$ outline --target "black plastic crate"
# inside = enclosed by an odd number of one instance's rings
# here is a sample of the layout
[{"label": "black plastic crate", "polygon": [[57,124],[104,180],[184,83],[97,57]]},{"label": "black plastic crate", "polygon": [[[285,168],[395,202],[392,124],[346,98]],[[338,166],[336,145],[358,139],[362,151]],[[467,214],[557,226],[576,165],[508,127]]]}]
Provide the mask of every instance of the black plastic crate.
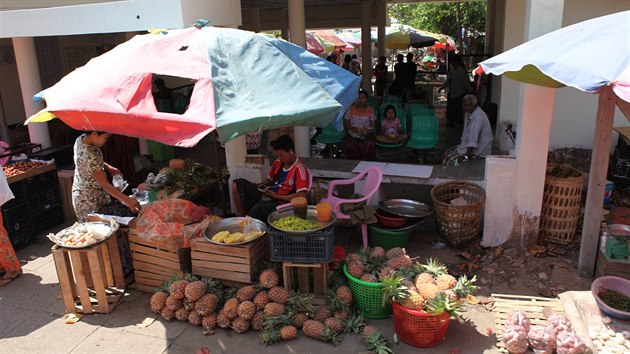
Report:
[{"label": "black plastic crate", "polygon": [[33,242],[34,234],[33,225],[28,205],[24,200],[11,206],[3,205],[2,207],[3,219],[3,223],[14,249],[20,249]]},{"label": "black plastic crate", "polygon": [[29,201],[33,221],[34,231],[37,232],[42,231],[54,226],[61,224],[64,220],[61,197],[56,189],[54,189],[37,195],[30,198]]},{"label": "black plastic crate", "polygon": [[623,136],[620,135],[618,139],[617,146],[616,144],[615,154],[618,154],[621,158],[626,159],[630,159],[630,145]]},{"label": "black plastic crate", "polygon": [[54,159],[57,166],[64,166],[73,163],[73,147],[70,145],[61,145],[59,146],[51,147],[40,151],[29,154],[28,157],[32,159],[43,160],[49,160]]},{"label": "black plastic crate", "polygon": [[13,193],[14,197],[15,198],[8,201],[2,206],[9,207],[10,207],[18,205],[19,203],[23,203],[25,198],[26,198],[26,191],[24,181],[18,181],[20,182],[15,182],[11,184],[8,185]]},{"label": "black plastic crate", "polygon": [[306,263],[328,263],[332,261],[333,255],[335,234],[334,227],[331,227],[310,233],[289,233],[280,231],[270,226],[268,231],[269,239],[270,257],[271,261],[288,261]]},{"label": "black plastic crate", "polygon": [[57,170],[53,170],[48,172],[31,177],[24,180],[27,192],[29,196],[41,193],[49,190],[53,188],[58,188]]},{"label": "black plastic crate", "polygon": [[618,152],[615,152],[613,159],[611,174],[616,177],[630,178],[630,159],[622,158]]}]

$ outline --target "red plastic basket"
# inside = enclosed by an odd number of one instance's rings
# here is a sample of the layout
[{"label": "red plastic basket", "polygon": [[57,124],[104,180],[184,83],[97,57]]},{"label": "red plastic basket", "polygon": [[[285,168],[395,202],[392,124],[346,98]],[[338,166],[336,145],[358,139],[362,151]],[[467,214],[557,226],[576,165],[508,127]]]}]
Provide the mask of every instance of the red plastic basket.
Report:
[{"label": "red plastic basket", "polygon": [[407,344],[416,347],[431,347],[437,345],[445,338],[450,320],[450,315],[446,312],[439,315],[434,315],[421,311],[417,311],[408,309],[393,301],[393,316],[395,331],[400,339]]}]

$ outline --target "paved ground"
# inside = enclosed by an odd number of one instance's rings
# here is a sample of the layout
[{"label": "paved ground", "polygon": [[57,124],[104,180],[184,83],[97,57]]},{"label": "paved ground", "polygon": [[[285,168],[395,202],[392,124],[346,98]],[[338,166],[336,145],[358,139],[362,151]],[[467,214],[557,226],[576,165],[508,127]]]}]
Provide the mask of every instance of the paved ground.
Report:
[{"label": "paved ground", "polygon": [[[260,344],[258,334],[251,331],[241,335],[219,328],[213,336],[204,336],[201,329],[178,321],[168,322],[158,320],[143,329],[136,326],[147,318],[156,318],[149,310],[149,295],[131,289],[122,302],[111,314],[94,314],[85,316],[77,324],[67,325],[62,319],[64,312],[56,272],[50,251],[50,242],[41,235],[36,243],[17,252],[23,263],[24,275],[0,290],[0,353],[177,353],[191,353],[198,347],[206,346],[214,353],[359,353],[365,350],[359,335],[345,336],[340,346],[334,347],[300,335],[297,340],[265,347]],[[494,328],[494,314],[476,307],[464,313],[465,323],[451,321],[446,340],[436,347],[421,350],[426,353],[449,353],[456,348],[462,353],[495,353],[495,337],[487,334],[487,328]],[[430,245],[439,240],[431,231],[430,221],[426,226],[421,227],[412,234],[409,251],[413,257],[430,250]],[[359,245],[359,237],[348,229],[340,229],[336,243],[354,251]],[[370,321],[391,339],[394,333],[392,319]],[[395,353],[411,353],[420,350],[402,343],[392,345]]]}]

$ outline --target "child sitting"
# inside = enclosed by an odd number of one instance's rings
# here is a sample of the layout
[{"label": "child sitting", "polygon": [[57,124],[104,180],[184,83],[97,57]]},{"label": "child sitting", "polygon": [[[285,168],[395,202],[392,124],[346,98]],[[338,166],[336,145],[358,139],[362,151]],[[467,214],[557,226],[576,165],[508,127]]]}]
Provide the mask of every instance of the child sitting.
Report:
[{"label": "child sitting", "polygon": [[397,113],[395,107],[389,104],[384,111],[384,118],[381,123],[381,129],[380,133],[376,138],[378,142],[389,144],[397,144],[406,141],[408,138],[407,134],[404,135],[400,119],[397,117]]}]

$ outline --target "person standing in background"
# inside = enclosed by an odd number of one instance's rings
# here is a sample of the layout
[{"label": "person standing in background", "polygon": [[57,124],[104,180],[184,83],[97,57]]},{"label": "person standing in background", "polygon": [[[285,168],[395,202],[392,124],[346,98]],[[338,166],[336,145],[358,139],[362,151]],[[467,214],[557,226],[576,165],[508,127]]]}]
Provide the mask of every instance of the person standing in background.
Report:
[{"label": "person standing in background", "polygon": [[388,69],[386,63],[386,58],[382,55],[379,59],[378,64],[374,67],[373,72],[376,79],[375,83],[376,89],[376,93],[379,103],[384,95],[384,92],[387,85]]},{"label": "person standing in background", "polygon": [[465,95],[472,92],[473,90],[466,70],[461,63],[461,59],[458,55],[454,55],[449,63],[450,67],[447,78],[440,88],[440,90],[448,89],[447,102],[447,127],[453,127],[456,122],[461,124],[463,115],[462,106],[462,100]]},{"label": "person standing in background", "polygon": [[[22,268],[19,260],[17,257],[12,245],[7,231],[4,227],[2,213],[0,213],[0,273],[5,273],[0,275],[0,286],[4,286],[22,274]],[[0,205],[2,205],[10,200],[14,198],[14,196],[7,182],[6,176],[0,167]]]}]

